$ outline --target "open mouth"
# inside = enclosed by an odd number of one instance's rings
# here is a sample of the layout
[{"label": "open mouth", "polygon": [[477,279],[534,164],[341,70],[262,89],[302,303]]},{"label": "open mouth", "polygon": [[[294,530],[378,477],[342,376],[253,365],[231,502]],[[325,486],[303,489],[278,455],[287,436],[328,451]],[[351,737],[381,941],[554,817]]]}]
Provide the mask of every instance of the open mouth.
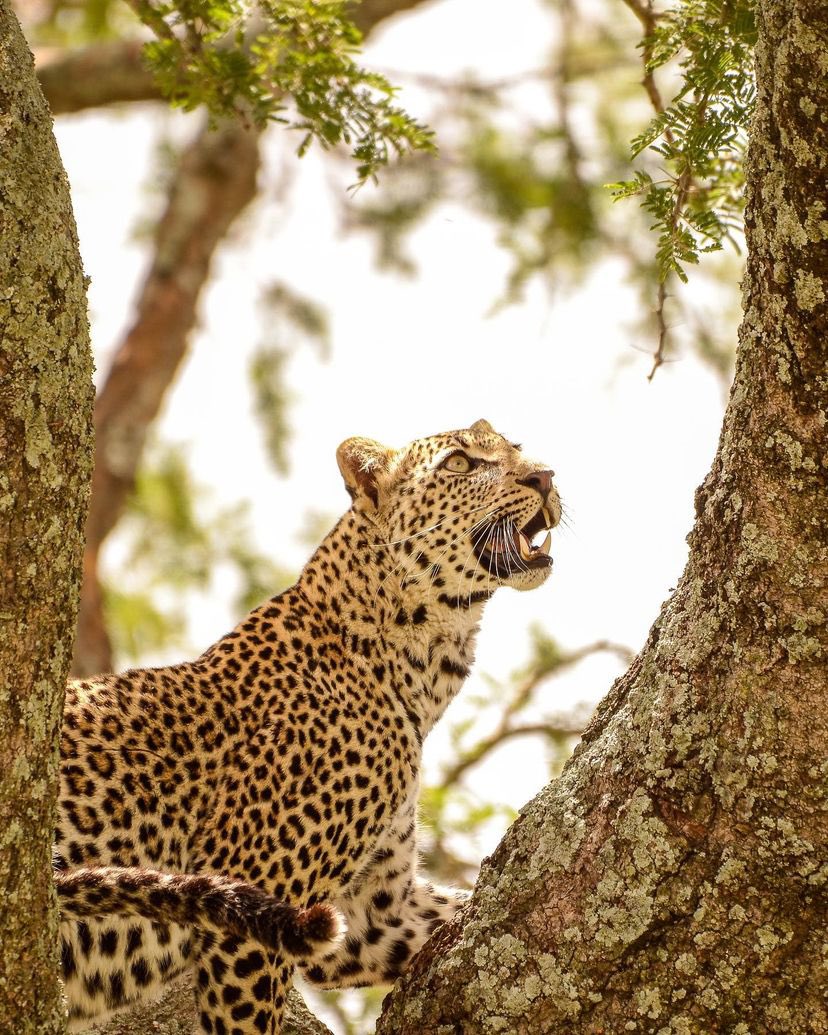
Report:
[{"label": "open mouth", "polygon": [[[550,530],[555,525],[547,508],[543,506],[521,529],[509,518],[487,526],[474,534],[473,541],[474,551],[481,565],[493,575],[503,578],[532,569],[548,567],[553,563],[549,553],[551,542]],[[533,542],[545,530],[546,536],[538,543]]]}]

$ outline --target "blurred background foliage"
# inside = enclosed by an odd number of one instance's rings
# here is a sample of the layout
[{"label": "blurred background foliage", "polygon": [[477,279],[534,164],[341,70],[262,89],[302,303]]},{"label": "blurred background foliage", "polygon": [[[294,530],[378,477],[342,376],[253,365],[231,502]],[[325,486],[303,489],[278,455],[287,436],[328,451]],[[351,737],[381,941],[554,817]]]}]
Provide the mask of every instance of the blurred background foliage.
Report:
[{"label": "blurred background foliage", "polygon": [[[271,121],[301,128],[303,136],[283,135],[287,152],[317,139],[329,154],[329,182],[338,204],[342,233],[368,235],[378,266],[403,276],[417,275],[411,236],[441,206],[466,206],[492,223],[508,263],[501,292],[491,299],[491,311],[519,302],[530,284],[541,283],[552,297],[571,290],[609,258],[640,294],[639,324],[630,330],[641,349],[653,354],[651,377],[661,364],[691,349],[715,370],[725,390],[732,372],[738,300],[729,286],[738,280],[745,128],[752,104],[750,53],[754,30],[750,5],[739,0],[686,0],[673,6],[635,0],[547,0],[548,60],[504,80],[465,74],[450,81],[430,74],[426,57],[417,75],[358,65],[360,34],[349,13],[363,32],[418,0],[365,0],[363,6],[271,0],[248,10],[229,0],[180,4],[133,0],[18,0],[17,8],[56,112],[139,99],[164,104],[163,95],[187,109],[209,108],[199,133],[235,117],[258,133]],[[173,647],[191,649],[183,616],[201,595],[221,589],[239,614],[290,584],[298,572],[263,554],[251,533],[247,503],[222,504],[188,472],[186,443],[161,442],[148,426],[127,499],[117,516],[107,565],[92,556],[86,575],[101,582],[101,614],[114,668],[138,662]],[[422,793],[425,863],[436,879],[470,886],[479,861],[479,835],[490,823],[505,829],[515,811],[476,789],[475,774],[508,741],[530,737],[543,742],[550,777],[559,771],[589,717],[587,708],[561,715],[547,709],[538,690],[595,653],[610,653],[622,668],[631,658],[626,646],[600,641],[567,651],[537,628],[530,659],[505,683],[489,680],[449,731],[453,759]],[[262,339],[248,370],[251,398],[271,464],[284,474],[291,458],[290,394],[284,374],[299,350],[310,347],[325,356],[330,336],[324,300],[300,296],[286,283],[274,282],[261,299]],[[162,141],[146,223],[140,228],[151,248],[162,250],[164,216],[155,210],[186,176],[185,150]],[[321,996],[342,1035],[369,1031],[384,990]],[[303,535],[309,550],[325,535],[334,515],[310,514]],[[416,120],[394,104],[394,83],[412,89],[421,102]],[[94,99],[76,99],[78,68],[95,68]],[[146,44],[157,81],[136,61],[136,44]],[[378,190],[348,192],[348,185],[374,177],[382,169]],[[693,303],[682,289],[688,265],[696,266]]]}]

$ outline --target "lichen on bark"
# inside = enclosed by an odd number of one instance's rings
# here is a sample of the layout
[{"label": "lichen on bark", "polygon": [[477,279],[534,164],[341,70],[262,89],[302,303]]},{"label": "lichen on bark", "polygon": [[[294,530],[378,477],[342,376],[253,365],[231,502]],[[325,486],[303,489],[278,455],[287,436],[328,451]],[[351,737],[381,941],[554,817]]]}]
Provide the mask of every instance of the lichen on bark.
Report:
[{"label": "lichen on bark", "polygon": [[699,492],[687,568],[637,660],[607,695],[563,775],[528,804],[482,872],[470,906],[428,944],[385,1003],[379,1034],[597,1033],[825,1035],[828,1031],[826,919],[828,915],[828,623],[828,376],[828,224],[824,218],[828,141],[828,77],[812,71],[828,51],[828,8],[811,0],[766,0],[758,5],[757,103],[746,173],[748,262],[744,282],[744,312],[736,374],[713,468]]},{"label": "lichen on bark", "polygon": [[0,944],[0,1014],[4,1029],[20,1035],[50,1035],[65,1028],[56,961],[56,914],[52,900],[50,855],[53,830],[57,734],[74,632],[83,532],[91,470],[92,368],[82,268],[67,184],[52,133],[51,119],[35,79],[32,58],[12,12],[0,1],[0,272],[0,561],[0,883],[4,928]]}]

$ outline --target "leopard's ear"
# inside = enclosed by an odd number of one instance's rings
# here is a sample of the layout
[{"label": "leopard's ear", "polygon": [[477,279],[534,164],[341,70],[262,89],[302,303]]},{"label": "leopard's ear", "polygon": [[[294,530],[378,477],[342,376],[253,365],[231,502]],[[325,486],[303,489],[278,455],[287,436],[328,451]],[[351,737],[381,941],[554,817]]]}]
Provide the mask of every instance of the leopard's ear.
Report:
[{"label": "leopard's ear", "polygon": [[343,442],[337,450],[337,462],[347,489],[354,503],[355,508],[371,513],[379,509],[379,498],[383,477],[388,471],[393,451],[373,440],[359,437],[352,437]]}]

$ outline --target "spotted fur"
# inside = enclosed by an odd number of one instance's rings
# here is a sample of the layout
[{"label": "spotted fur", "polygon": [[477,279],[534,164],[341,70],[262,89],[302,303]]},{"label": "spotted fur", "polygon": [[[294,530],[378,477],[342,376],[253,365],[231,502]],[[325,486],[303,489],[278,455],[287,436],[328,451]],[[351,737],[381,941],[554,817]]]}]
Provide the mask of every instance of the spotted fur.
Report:
[{"label": "spotted fur", "polygon": [[527,542],[537,530],[557,524],[561,507],[549,473],[479,420],[472,428],[421,439],[398,451],[365,439],[349,439],[336,454],[353,504],[314,554],[295,586],[259,607],[195,661],[70,684],[63,726],[60,808],[56,839],[56,883],[61,903],[63,972],[72,1031],[156,992],[166,980],[190,967],[195,978],[199,1030],[206,1035],[279,1034],[286,991],[298,963],[308,981],[327,988],[394,981],[437,925],[454,915],[465,895],[435,887],[417,873],[416,809],[422,742],[460,688],[472,663],[476,633],[485,603],[500,585],[531,589],[548,577],[551,561]]}]

